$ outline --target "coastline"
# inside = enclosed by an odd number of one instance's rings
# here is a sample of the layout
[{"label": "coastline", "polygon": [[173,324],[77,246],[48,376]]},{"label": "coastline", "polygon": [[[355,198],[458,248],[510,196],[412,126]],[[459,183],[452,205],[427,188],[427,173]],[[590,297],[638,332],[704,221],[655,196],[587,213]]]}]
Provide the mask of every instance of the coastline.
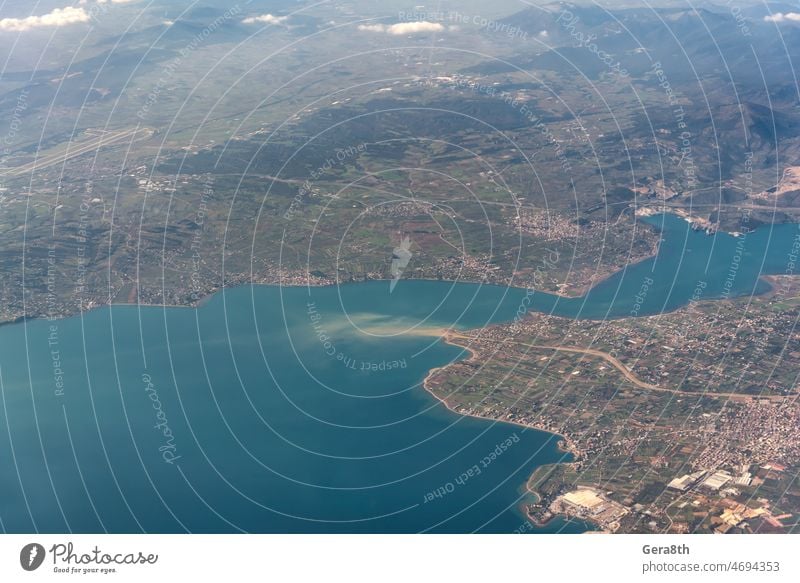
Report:
[{"label": "coastline", "polygon": [[[522,486],[527,494],[534,496],[537,502],[542,499],[540,494],[530,485],[539,470],[555,465],[572,465],[576,463],[583,457],[583,453],[568,435],[555,432],[544,427],[529,423],[523,423],[516,421],[498,419],[477,414],[460,412],[455,409],[443,398],[435,394],[428,383],[434,375],[445,370],[460,359],[442,366],[430,369],[423,380],[422,385],[426,392],[454,414],[464,417],[469,417],[482,420],[513,425],[527,429],[531,429],[547,433],[558,438],[557,447],[560,452],[572,454],[574,460],[567,462],[556,462],[552,464],[547,464],[537,467]],[[441,336],[441,340],[447,344],[466,350],[470,354],[466,361],[474,361],[481,357],[478,351],[467,345],[460,344],[455,340],[454,333],[447,331]],[[525,502],[520,502],[518,508],[526,520],[538,528],[543,528],[560,515],[554,514],[545,521],[538,521],[529,514],[525,507]]]},{"label": "coastline", "polygon": [[[559,439],[557,445],[560,451],[572,454],[575,459],[571,461],[558,461],[537,467],[520,488],[520,492],[524,491],[535,497],[537,502],[542,499],[534,486],[533,478],[552,467],[568,467],[585,457],[569,435],[559,433],[535,423],[526,423],[473,413],[460,412],[448,402],[448,397],[440,397],[433,392],[431,381],[440,371],[447,375],[447,368],[458,362],[464,362],[463,358],[459,360],[429,369],[422,382],[423,388],[451,412],[464,417],[472,417],[486,421],[505,423],[527,429],[532,429],[546,433]],[[175,307],[199,309],[217,295],[240,287],[297,288],[307,288],[332,287],[337,284],[301,284],[283,285],[272,283],[238,283],[232,286],[220,289],[198,299],[187,305],[147,304],[138,302],[99,304],[78,313],[82,316],[86,313],[99,308],[120,306],[137,307],[155,307],[168,308]],[[466,351],[469,355],[465,361],[477,362],[487,350],[473,347],[467,339],[467,345],[460,343],[460,330],[447,330],[442,334],[436,336],[446,343]],[[525,520],[539,527],[544,526],[562,515],[555,513],[543,520],[538,520],[528,512],[525,501],[517,503]],[[762,293],[775,293],[779,282],[784,276],[780,274],[759,276],[759,280],[764,280],[768,285],[769,289]],[[347,282],[340,285],[365,283],[386,284],[391,280],[378,279],[362,281]],[[498,284],[481,282],[472,285],[486,285],[506,290],[513,289],[519,290],[524,289]],[[426,281],[447,284],[448,280],[435,279]],[[423,281],[423,278],[412,278],[403,281]],[[717,301],[721,298],[708,298],[702,301]],[[24,324],[27,319],[34,320],[38,318],[27,318],[17,324]],[[538,506],[533,514],[539,515]],[[458,282],[448,282],[453,286]],[[250,289],[244,294],[253,293]],[[74,316],[63,316],[67,318]],[[48,319],[44,317],[37,319]]]},{"label": "coastline", "polygon": [[[355,285],[376,282],[383,282],[388,283],[394,280],[387,278],[377,278],[342,282],[330,281],[297,283],[265,282],[258,281],[236,282],[229,286],[222,286],[185,303],[154,303],[119,301],[114,300],[103,303],[94,303],[91,307],[84,309],[78,308],[73,312],[53,317],[46,314],[36,315],[24,314],[8,320],[0,320],[0,326],[19,324],[26,321],[49,320],[57,321],[79,316],[98,309],[113,307],[131,307],[190,308],[197,309],[209,302],[215,296],[229,290],[241,287],[250,286],[285,288],[320,288]],[[539,292],[566,299],[578,299],[584,297],[593,288],[614,276],[616,272],[612,272],[595,281],[593,280],[573,287],[569,293],[562,290],[534,290]],[[458,280],[409,277],[401,280],[408,282],[416,281],[476,285],[498,287],[523,291],[528,291],[534,289],[528,286],[466,279]],[[636,261],[645,261],[656,256],[657,252]],[[303,274],[306,278],[310,274]]]},{"label": "coastline", "polygon": [[[78,309],[73,312],[52,318],[46,314],[34,315],[24,314],[9,320],[0,321],[0,326],[47,319],[60,320],[81,315],[96,309],[114,306],[156,307],[167,308],[199,308],[216,296],[226,290],[244,286],[257,286],[293,288],[297,287],[316,288],[343,286],[373,282],[389,282],[393,279],[382,278],[355,280],[342,282],[320,277],[315,281],[313,276],[308,272],[288,274],[285,278],[296,282],[304,279],[301,283],[283,283],[284,277],[279,277],[279,281],[271,280],[253,281],[253,273],[249,274],[251,280],[243,280],[235,278],[231,285],[213,288],[199,296],[184,303],[147,303],[108,300],[108,302],[98,303],[87,309]],[[571,284],[568,290],[562,287],[552,290],[535,290],[555,297],[567,299],[577,299],[585,297],[593,288],[602,284],[621,270],[600,274],[594,273],[590,280],[579,284]],[[460,280],[408,277],[401,281],[425,281],[455,284],[473,284],[508,288],[526,292],[535,289],[521,282],[514,284],[513,274],[509,283],[464,279]],[[631,265],[652,259],[658,255],[663,240],[659,239],[650,253],[633,261]],[[637,220],[659,214],[671,214],[681,218],[676,212],[655,211],[650,214],[637,214]]]},{"label": "coastline", "polygon": [[[305,279],[304,283],[282,283],[283,276],[277,281],[253,281],[251,272],[249,281],[237,281],[229,286],[222,285],[205,292],[184,303],[150,303],[119,301],[109,298],[108,302],[94,304],[88,309],[77,308],[74,312],[52,317],[46,314],[34,315],[24,314],[8,320],[0,320],[0,326],[22,323],[28,320],[60,320],[83,315],[90,311],[106,307],[121,306],[176,308],[200,308],[216,295],[228,289],[245,286],[258,286],[294,288],[299,287],[312,288],[320,288],[358,284],[370,282],[392,282],[391,278],[378,278],[347,281],[343,282],[320,277],[317,281],[312,281],[312,274],[308,271],[289,275],[294,280]],[[611,278],[621,270],[601,274],[599,278],[592,276],[589,280],[579,284],[570,284],[568,290],[561,284],[551,290],[536,290],[532,287],[521,282],[517,285],[513,282],[515,275],[511,274],[511,281],[505,283],[480,280],[462,279],[456,280],[443,278],[409,277],[401,281],[423,281],[494,286],[527,291],[533,290],[549,294],[556,297],[567,299],[578,299],[584,297],[596,286]],[[661,243],[660,239],[648,255],[638,258],[633,263],[649,260],[657,256]]]},{"label": "coastline", "polygon": [[[304,283],[283,283],[284,276],[277,281],[254,281],[252,272],[249,281],[237,281],[228,287],[224,285],[206,292],[188,302],[171,304],[116,301],[110,299],[105,303],[99,303],[86,310],[79,309],[72,313],[52,318],[45,314],[39,315],[24,314],[13,319],[0,322],[0,326],[21,323],[30,320],[52,319],[59,320],[81,315],[96,309],[114,306],[156,307],[169,308],[199,308],[225,290],[248,285],[253,286],[282,287],[293,288],[297,287],[318,288],[341,286],[373,282],[391,282],[391,278],[381,278],[357,280],[342,282],[325,278],[319,278],[315,282],[308,271],[302,273],[288,274],[287,279],[299,280],[304,278]],[[584,297],[594,288],[614,276],[619,271],[604,273],[598,278],[592,276],[590,280],[579,284],[572,284],[568,291],[560,286],[553,290],[534,290],[564,299],[578,299]],[[532,286],[522,283],[514,284],[514,274],[508,283],[472,280],[466,279],[460,280],[408,277],[401,281],[423,281],[494,286],[527,291],[533,290]],[[663,241],[659,238],[654,247],[648,255],[636,259],[631,265],[657,257]],[[636,215],[637,219],[653,215]]]},{"label": "coastline", "polygon": [[[279,281],[253,281],[251,272],[249,281],[238,280],[229,285],[211,289],[202,295],[184,303],[150,303],[119,301],[111,300],[93,305],[87,309],[77,309],[73,312],[51,317],[47,314],[23,314],[7,320],[0,320],[0,326],[18,324],[38,320],[60,320],[81,315],[96,309],[114,306],[125,306],[175,308],[200,308],[215,296],[229,289],[245,286],[285,287],[290,288],[300,287],[319,288],[375,282],[391,282],[389,278],[364,279],[341,282],[324,277],[315,281],[309,272],[289,274],[288,279],[304,279],[304,283],[283,283],[282,276]],[[568,292],[562,286],[554,290],[535,290],[557,297],[567,299],[576,299],[584,297],[595,287],[602,284],[620,271],[605,273],[598,278],[593,277],[584,283],[570,285]],[[514,284],[513,274],[509,283],[479,281],[466,279],[460,280],[408,277],[401,281],[426,281],[456,284],[468,284],[494,286],[527,291],[534,289],[524,283]],[[644,207],[635,213],[638,220],[661,214],[672,215],[680,219],[687,219],[674,210],[655,209]],[[657,257],[664,239],[659,239],[651,253],[634,261],[629,266]],[[769,288],[764,293],[772,293],[775,287],[771,279],[784,274],[763,274],[757,279],[766,283]]]},{"label": "coastline", "polygon": [[[165,308],[197,309],[206,304],[217,295],[229,290],[247,286],[286,288],[320,288],[355,285],[373,282],[391,282],[391,279],[380,278],[342,282],[308,283],[272,283],[254,282],[236,283],[230,286],[221,287],[186,303],[176,303],[172,304],[117,301],[112,301],[105,303],[96,303],[85,309],[77,309],[73,312],[53,317],[46,314],[36,315],[23,315],[7,320],[0,320],[0,326],[22,324],[28,321],[50,320],[57,321],[81,316],[95,310],[112,307]],[[400,281],[423,281],[456,284],[466,284],[499,287],[524,291],[532,288],[483,281],[438,279],[426,278],[408,278]],[[545,292],[555,296],[576,299],[584,296],[567,294],[554,291]],[[588,289],[601,282],[591,283]]]},{"label": "coastline", "polygon": [[[497,419],[476,414],[458,412],[444,399],[433,393],[431,388],[428,385],[428,381],[438,372],[443,371],[455,363],[448,363],[448,364],[430,369],[422,383],[423,388],[432,396],[449,410],[457,415],[508,424],[528,429],[533,429],[547,433],[562,439],[559,448],[562,452],[571,454],[578,458],[582,455],[580,451],[571,439],[567,436],[534,424],[528,424],[510,420]],[[474,361],[480,356],[476,350],[462,344],[457,343],[452,337],[450,332],[446,332],[441,338],[445,343],[464,349],[471,354],[465,361]]]}]

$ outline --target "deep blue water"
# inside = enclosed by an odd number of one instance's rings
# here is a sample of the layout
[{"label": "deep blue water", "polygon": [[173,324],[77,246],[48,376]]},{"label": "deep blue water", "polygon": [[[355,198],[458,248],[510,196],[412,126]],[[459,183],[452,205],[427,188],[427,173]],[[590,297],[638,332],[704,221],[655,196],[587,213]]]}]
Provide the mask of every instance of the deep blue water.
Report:
[{"label": "deep blue water", "polygon": [[[650,314],[679,307],[699,293],[703,299],[763,292],[758,274],[786,272],[798,225],[767,226],[742,238],[694,232],[678,218],[667,216],[648,219],[665,230],[659,256],[635,265],[596,286],[582,299],[566,299],[522,289],[428,281],[401,281],[390,295],[387,281],[320,288],[245,286],[218,293],[199,309],[116,306],[60,321],[33,321],[0,328],[0,527],[7,532],[225,532],[242,530],[256,532],[511,532],[525,524],[518,509],[525,480],[538,465],[568,460],[552,434],[451,414],[419,386],[428,371],[463,356],[460,349],[439,342],[437,328],[472,328],[512,319],[522,306],[572,317],[599,318]],[[556,521],[543,531],[580,532],[584,526]],[[503,453],[481,464],[499,445]],[[477,464],[481,472],[462,478]]]}]

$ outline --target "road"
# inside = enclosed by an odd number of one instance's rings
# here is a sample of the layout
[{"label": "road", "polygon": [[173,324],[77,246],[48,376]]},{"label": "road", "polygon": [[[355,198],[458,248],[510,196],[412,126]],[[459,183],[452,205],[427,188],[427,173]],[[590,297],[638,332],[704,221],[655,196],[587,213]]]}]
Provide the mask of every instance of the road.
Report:
[{"label": "road", "polygon": [[[755,398],[766,399],[773,401],[784,401],[787,397],[781,396],[758,396],[739,393],[729,393],[702,391],[687,391],[654,385],[641,380],[618,359],[609,353],[594,349],[577,347],[569,347],[557,345],[542,345],[506,340],[505,342],[537,350],[550,350],[562,352],[585,354],[603,359],[615,368],[630,382],[639,388],[653,391],[666,392],[687,396],[700,397],[700,396],[722,398],[734,400],[749,400]],[[454,338],[478,341],[482,339],[449,331],[444,338],[449,341]]]}]

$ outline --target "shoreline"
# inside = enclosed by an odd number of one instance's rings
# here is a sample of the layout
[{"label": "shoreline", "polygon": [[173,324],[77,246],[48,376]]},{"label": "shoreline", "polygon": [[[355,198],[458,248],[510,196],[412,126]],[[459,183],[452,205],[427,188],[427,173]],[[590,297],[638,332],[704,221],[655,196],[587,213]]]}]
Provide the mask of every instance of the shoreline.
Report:
[{"label": "shoreline", "polygon": [[[249,286],[281,288],[322,288],[370,283],[390,282],[393,280],[383,278],[344,282],[291,284],[250,282],[244,283],[237,283],[230,286],[221,287],[187,303],[176,303],[172,304],[117,301],[96,304],[86,309],[77,309],[72,313],[52,317],[46,314],[38,315],[22,315],[9,320],[0,320],[0,327],[20,324],[37,321],[59,321],[82,316],[90,312],[105,308],[117,307],[198,309],[204,306],[216,296],[228,290]],[[426,278],[409,278],[400,281],[410,282],[417,281],[448,283],[455,285],[462,284],[498,287],[522,291],[527,291],[533,288],[480,281],[436,279]],[[584,297],[580,295],[574,296],[557,292],[545,292],[541,290],[534,290],[567,299]]]},{"label": "shoreline", "polygon": [[[46,314],[34,315],[24,314],[8,320],[0,320],[0,326],[11,325],[40,320],[60,320],[81,315],[97,309],[116,306],[156,307],[169,308],[200,308],[215,296],[229,289],[245,286],[255,286],[297,288],[297,287],[318,288],[331,287],[373,282],[389,282],[394,280],[387,278],[367,279],[342,282],[327,279],[311,283],[311,273],[302,273],[305,283],[294,283],[286,284],[279,281],[270,283],[250,281],[233,283],[229,286],[222,286],[186,303],[149,303],[118,301],[110,301],[98,304],[86,309],[78,309],[71,313],[52,318]],[[577,299],[585,297],[593,288],[602,284],[624,268],[604,275],[599,279],[594,279],[579,285],[573,285],[569,292],[559,289],[549,291],[539,290],[526,286],[513,284],[514,275],[509,283],[496,283],[464,279],[458,280],[409,277],[400,281],[424,281],[460,284],[485,285],[527,291],[531,290],[566,299]],[[638,220],[658,215],[672,215],[681,220],[685,220],[684,216],[673,210],[643,208],[653,212],[637,213],[634,217]],[[629,264],[633,265],[657,257],[663,242],[663,235],[657,242],[651,253]],[[772,293],[776,287],[770,279],[784,274],[761,274],[757,279],[767,284],[769,289],[761,293]],[[732,235],[734,234],[726,231],[717,231]],[[792,224],[790,223],[774,223],[778,224]]]},{"label": "shoreline", "polygon": [[[22,315],[10,320],[0,321],[0,326],[22,323],[28,320],[60,320],[83,315],[90,311],[106,307],[121,306],[176,308],[200,308],[216,295],[222,293],[227,289],[231,289],[248,285],[255,286],[299,288],[322,288],[372,282],[390,282],[394,279],[385,278],[354,280],[343,282],[328,279],[311,283],[311,272],[306,272],[301,275],[306,281],[302,283],[285,284],[280,281],[270,283],[249,281],[235,283],[230,286],[221,286],[206,293],[187,303],[168,304],[164,303],[142,303],[138,301],[138,292],[136,302],[114,301],[95,305],[85,310],[79,309],[70,314],[53,318],[47,315]],[[573,285],[570,292],[566,292],[558,286],[556,290],[547,291],[534,289],[528,285],[512,285],[514,277],[513,273],[509,283],[495,283],[482,281],[423,278],[409,277],[400,281],[420,281],[441,282],[455,284],[462,284],[485,285],[519,290],[527,292],[532,290],[566,299],[578,299],[584,297],[596,286],[601,284],[628,266],[624,266],[622,269],[605,274],[595,282],[594,277],[589,281],[579,285]],[[650,254],[633,262],[637,263],[657,257],[661,244],[660,238]]]},{"label": "shoreline", "polygon": [[[375,282],[391,282],[389,278],[337,283],[313,284],[288,284],[251,282],[247,283],[238,283],[228,287],[223,287],[207,294],[192,302],[183,304],[148,303],[136,302],[113,302],[98,304],[86,309],[78,309],[74,313],[53,317],[46,315],[22,315],[9,320],[0,320],[0,327],[24,324],[28,322],[45,321],[60,321],[81,316],[100,309],[116,307],[157,308],[168,309],[197,309],[202,307],[216,296],[226,291],[248,286],[257,287],[288,288],[321,288],[352,285]],[[709,297],[702,301],[717,301],[735,299],[739,297],[772,295],[775,291],[773,279],[786,276],[785,274],[763,274],[758,276],[758,281],[764,282],[769,288],[759,294],[746,294],[726,298],[720,297]],[[465,280],[461,281],[438,279],[416,278],[410,278],[403,281],[409,282],[420,281],[500,287],[522,291],[527,291],[531,289],[523,287]],[[580,299],[587,295],[573,296],[540,290],[533,290],[540,293],[544,293],[566,299]],[[614,320],[627,318],[632,316],[608,316],[603,320]],[[642,313],[636,318],[656,316],[667,312],[655,314]],[[690,302],[670,310],[675,311],[686,307]],[[604,282],[603,280],[592,285],[589,289]],[[787,277],[800,277],[800,274]]]},{"label": "shoreline", "polygon": [[[0,321],[0,326],[24,323],[28,321],[45,320],[57,321],[83,315],[91,311],[102,308],[120,306],[175,308],[200,308],[214,297],[228,290],[246,286],[256,286],[286,288],[321,288],[354,285],[375,282],[389,283],[394,279],[384,278],[354,280],[341,282],[328,279],[313,280],[309,272],[296,275],[296,279],[304,279],[304,283],[284,283],[280,281],[265,282],[261,281],[239,281],[209,291],[198,297],[185,303],[150,303],[119,301],[109,301],[105,303],[99,303],[87,309],[78,309],[73,312],[52,318],[46,314],[36,315],[24,314],[10,320]],[[617,271],[604,274],[598,279],[593,278],[585,283],[572,285],[569,292],[559,289],[547,291],[522,284],[513,284],[514,275],[509,283],[490,282],[465,279],[459,280],[409,277],[399,280],[405,282],[414,281],[448,283],[452,285],[463,284],[498,287],[528,292],[532,291],[547,294],[557,298],[570,299],[583,299],[596,287],[601,285],[628,267],[657,257],[663,242],[663,236],[656,244],[651,253],[634,261]],[[773,293],[775,288],[771,279],[785,274],[760,274],[758,280],[767,284],[767,289],[759,295]],[[663,211],[654,214],[670,214],[679,219],[685,219],[676,213]],[[620,319],[628,316],[619,316],[604,319]],[[642,314],[636,317],[644,317],[657,314]],[[637,219],[654,215],[637,215]],[[712,301],[727,298],[707,298]],[[685,307],[688,303],[674,309]]]},{"label": "shoreline", "polygon": [[[534,496],[537,502],[542,500],[541,494],[531,487],[531,481],[540,469],[553,465],[570,465],[574,464],[583,457],[583,453],[568,435],[556,432],[534,424],[528,424],[516,421],[504,420],[472,413],[465,413],[455,410],[445,399],[435,394],[428,384],[430,379],[439,372],[444,371],[453,364],[462,361],[459,359],[439,367],[435,367],[429,370],[421,384],[425,391],[449,411],[459,416],[512,425],[526,429],[531,429],[549,434],[559,439],[555,447],[561,452],[570,454],[575,458],[570,461],[558,462],[542,465],[536,468],[521,487],[528,494]],[[447,331],[441,336],[441,340],[448,344],[462,349],[468,352],[470,356],[465,361],[473,361],[481,356],[477,350],[456,342],[452,331]],[[517,505],[518,509],[526,520],[538,528],[543,528],[560,515],[556,514],[544,521],[538,521],[527,512],[524,501]]]},{"label": "shoreline", "polygon": [[[559,437],[564,444],[559,444],[559,449],[564,453],[569,453],[578,458],[582,457],[582,454],[572,440],[567,436],[539,426],[510,420],[497,419],[476,414],[459,412],[452,408],[446,400],[433,393],[428,386],[428,382],[432,376],[438,372],[443,371],[459,360],[447,364],[439,367],[435,367],[429,370],[422,382],[423,388],[438,401],[444,405],[448,410],[460,416],[492,421],[509,424],[528,429],[533,429]],[[473,361],[480,356],[476,350],[467,346],[455,342],[451,335],[450,330],[440,337],[446,343],[463,349],[471,354],[465,361]]]},{"label": "shoreline", "polygon": [[[481,358],[481,350],[458,342],[459,337],[470,338],[463,336],[462,331],[444,328],[444,333],[437,337],[445,343],[457,347],[467,352],[469,356],[429,369],[421,383],[426,392],[443,405],[450,412],[460,416],[513,425],[525,429],[540,431],[558,439],[557,445],[558,451],[571,454],[574,458],[569,461],[558,461],[538,466],[519,489],[534,497],[538,503],[542,498],[538,491],[532,487],[531,481],[541,469],[550,466],[572,465],[586,457],[569,435],[557,432],[537,424],[503,419],[475,413],[460,412],[451,405],[446,397],[440,397],[432,391],[430,382],[434,376],[456,363],[464,361],[473,362]],[[74,315],[52,318],[44,317],[21,317],[14,321],[2,322],[0,326],[18,324],[25,325],[28,320],[56,321],[85,314],[98,309],[122,306],[135,307],[199,309],[209,302],[216,296],[231,290],[243,287],[302,288],[332,287],[338,285],[369,283],[378,284],[392,281],[387,279],[346,282],[341,284],[328,283],[324,284],[300,284],[284,285],[272,283],[238,283],[230,287],[225,287],[201,297],[189,304],[149,304],[138,302],[113,302],[95,305]],[[438,279],[409,278],[405,282],[426,281],[455,285],[460,283],[509,289],[524,290],[525,288],[482,282],[462,282]],[[521,500],[516,505],[525,520],[537,527],[544,527],[559,516],[570,516],[556,513],[542,521],[537,520],[525,509],[526,502]],[[757,279],[766,283],[768,289],[761,294],[774,295],[778,289],[778,283],[785,277],[798,277],[779,274],[762,274]],[[726,298],[707,298],[702,301],[711,302]],[[675,309],[686,308],[685,304]],[[646,313],[639,317],[648,317]],[[588,519],[586,524],[593,524]]]},{"label": "shoreline", "polygon": [[[384,282],[389,283],[393,279],[381,278],[342,282],[310,283],[293,283],[289,284],[277,283],[250,282],[238,283],[221,287],[187,303],[153,303],[118,301],[112,301],[105,303],[98,303],[86,309],[77,309],[72,313],[52,317],[46,314],[36,315],[21,315],[9,320],[0,320],[0,326],[20,324],[30,321],[58,321],[81,316],[93,311],[105,308],[118,307],[198,309],[206,304],[216,296],[226,291],[249,286],[281,288],[322,288]],[[533,288],[481,281],[422,278],[407,278],[400,281],[409,282],[417,281],[447,283],[455,285],[463,284],[498,287],[522,291],[527,291]],[[534,290],[539,292],[561,297],[574,299],[584,297],[580,295],[574,296],[553,291]],[[600,281],[591,285],[590,289]]]}]

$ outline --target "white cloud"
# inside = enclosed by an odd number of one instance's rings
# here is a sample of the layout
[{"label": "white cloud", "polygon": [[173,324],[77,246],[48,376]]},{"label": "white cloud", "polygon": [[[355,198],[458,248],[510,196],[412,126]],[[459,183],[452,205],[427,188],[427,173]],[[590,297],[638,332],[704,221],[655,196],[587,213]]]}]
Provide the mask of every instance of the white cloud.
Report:
[{"label": "white cloud", "polygon": [[547,30],[543,30],[539,32],[538,35],[543,38],[547,38],[549,35],[548,31]]},{"label": "white cloud", "polygon": [[358,30],[372,32],[384,32],[393,35],[401,35],[412,34],[422,32],[437,32],[445,30],[443,24],[427,21],[418,21],[414,22],[406,22],[398,23],[386,26],[382,24],[362,25],[358,25]]},{"label": "white cloud", "polygon": [[82,8],[66,7],[61,9],[57,8],[51,12],[40,16],[30,16],[23,18],[6,18],[0,19],[0,30],[15,31],[26,31],[33,28],[58,26],[76,23],[88,22],[90,18],[88,13]]},{"label": "white cloud", "polygon": [[764,20],[768,22],[780,22],[789,21],[800,22],[800,13],[779,13],[781,12],[764,17]]},{"label": "white cloud", "polygon": [[266,14],[258,16],[245,18],[242,22],[246,24],[260,23],[273,24],[280,24],[286,21],[289,18],[286,16],[277,16],[270,14]]},{"label": "white cloud", "polygon": [[381,24],[376,24],[374,25],[360,25],[356,28],[361,31],[376,32],[386,32],[386,27]]},{"label": "white cloud", "polygon": [[395,24],[391,25],[388,29],[389,34],[398,35],[402,35],[423,32],[435,32],[444,30],[443,24],[425,21],[419,21],[417,22],[408,22]]}]

